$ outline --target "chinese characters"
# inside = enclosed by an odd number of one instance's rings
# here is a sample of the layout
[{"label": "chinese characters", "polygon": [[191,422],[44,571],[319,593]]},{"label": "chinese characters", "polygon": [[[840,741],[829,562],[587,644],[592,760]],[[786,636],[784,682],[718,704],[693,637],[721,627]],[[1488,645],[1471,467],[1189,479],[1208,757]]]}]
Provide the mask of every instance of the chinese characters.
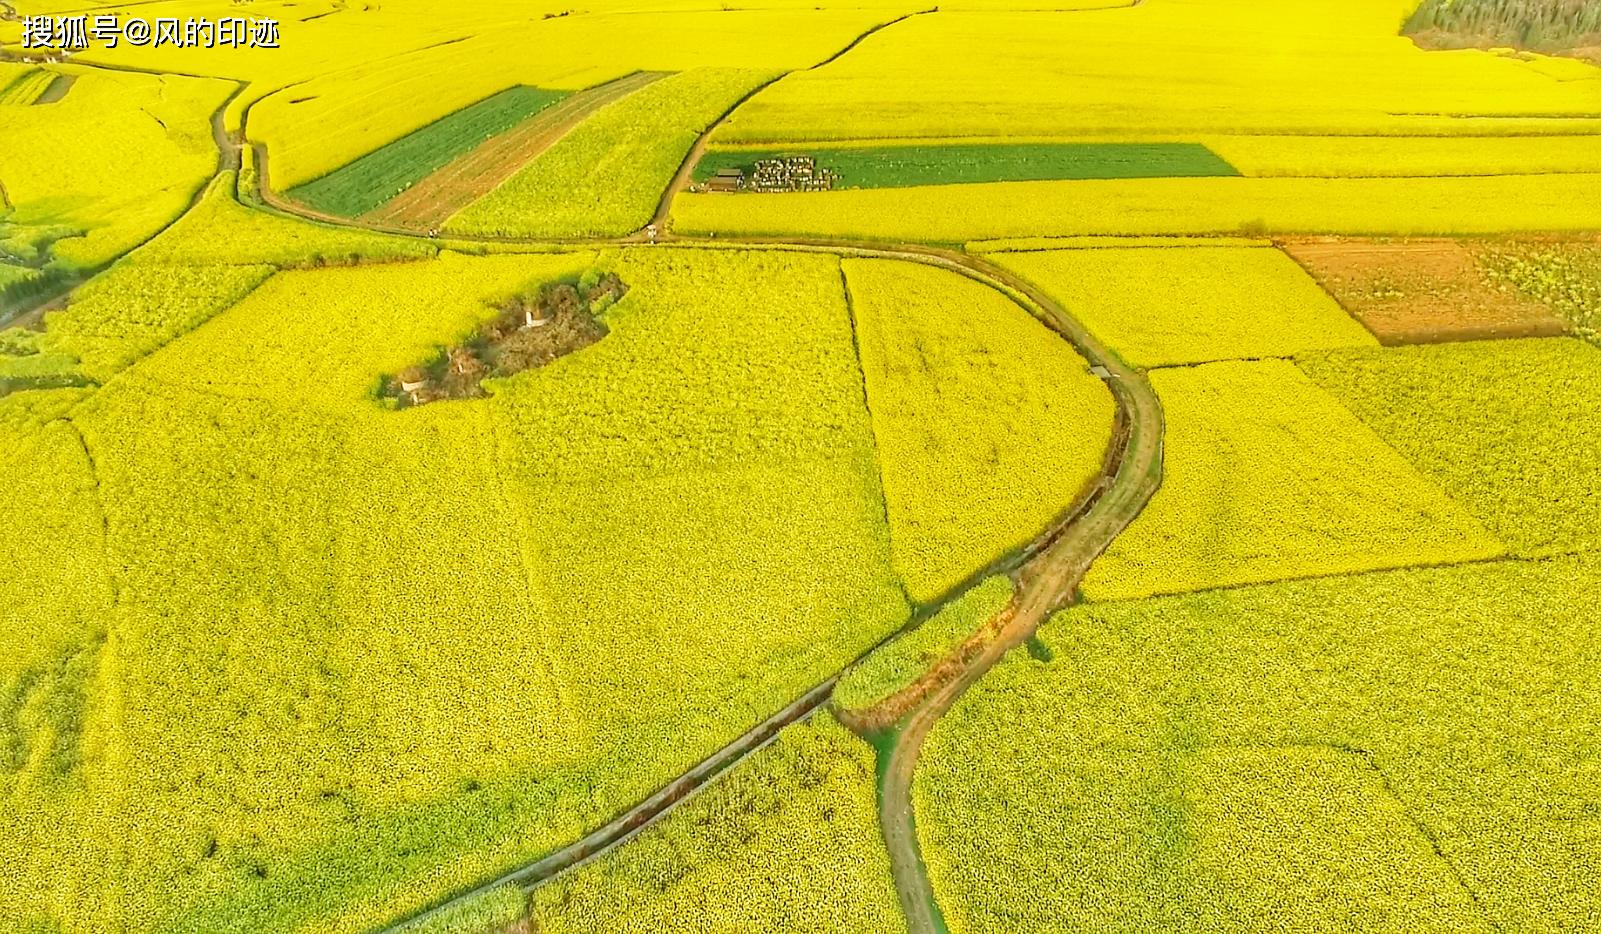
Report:
[{"label": "chinese characters", "polygon": [[151,20],[134,17],[123,19],[116,15],[73,15],[65,16],[31,15],[22,18],[22,48],[27,49],[47,49],[70,51],[88,49],[92,41],[114,49],[121,41],[135,47],[213,48],[279,48],[279,22],[269,18],[224,17],[216,20],[190,17],[183,19],[162,17]]}]

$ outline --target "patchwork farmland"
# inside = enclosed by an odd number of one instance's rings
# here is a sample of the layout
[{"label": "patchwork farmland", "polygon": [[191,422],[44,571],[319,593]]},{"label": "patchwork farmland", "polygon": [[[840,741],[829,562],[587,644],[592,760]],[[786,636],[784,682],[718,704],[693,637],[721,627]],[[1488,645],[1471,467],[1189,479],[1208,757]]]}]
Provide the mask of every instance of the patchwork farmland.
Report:
[{"label": "patchwork farmland", "polygon": [[[83,14],[94,35],[66,49],[76,9],[0,2],[0,460],[10,484],[0,542],[0,930],[62,934],[662,932],[928,934],[1107,931],[1581,932],[1601,929],[1601,611],[1601,25],[1575,0],[1112,0],[732,7],[301,2],[163,0]],[[132,21],[273,22],[275,42],[133,42]]]}]

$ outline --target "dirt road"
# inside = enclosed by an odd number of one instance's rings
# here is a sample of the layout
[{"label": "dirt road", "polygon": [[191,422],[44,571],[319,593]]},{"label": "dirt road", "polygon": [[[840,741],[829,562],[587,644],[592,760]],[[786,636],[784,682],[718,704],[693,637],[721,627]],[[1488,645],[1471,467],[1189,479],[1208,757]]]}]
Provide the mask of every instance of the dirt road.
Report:
[{"label": "dirt road", "polygon": [[[911,797],[917,758],[930,729],[961,695],[1011,649],[1023,644],[1052,611],[1069,602],[1089,565],[1139,513],[1161,482],[1163,413],[1145,376],[1122,362],[1068,312],[1029,283],[983,259],[953,250],[911,243],[879,243],[781,239],[700,238],[675,236],[668,228],[673,197],[685,184],[716,123],[696,143],[661,199],[655,217],[657,239],[693,247],[791,250],[893,259],[933,265],[979,281],[1024,304],[1091,362],[1109,370],[1108,384],[1117,402],[1120,429],[1107,456],[1106,477],[1089,493],[1089,499],[1024,550],[1015,615],[959,675],[934,692],[907,716],[883,766],[880,816],[900,898],[912,934],[943,931],[943,923],[921,861]],[[585,863],[652,825],[727,769],[769,742],[783,726],[809,716],[827,702],[836,678],[835,674],[644,800],[572,844],[407,920],[396,929],[445,911],[500,885],[513,884],[527,888]],[[324,223],[417,238],[419,233],[374,219],[350,220],[313,211],[279,197],[268,186],[267,152],[259,145],[254,148],[260,204],[250,205]],[[220,107],[211,124],[219,151],[219,171],[237,169],[243,133],[226,133]],[[542,246],[611,246],[637,244],[646,238],[643,232],[624,237],[559,243],[478,237],[460,238]],[[875,32],[907,17],[879,25],[858,37],[847,50]]]},{"label": "dirt road", "polygon": [[1027,283],[976,257],[964,257],[964,263],[1030,298],[1044,311],[1046,319],[1092,362],[1104,366],[1113,374],[1109,381],[1128,429],[1124,448],[1116,458],[1109,485],[1102,487],[1093,505],[1020,570],[1016,614],[958,676],[933,693],[903,721],[881,772],[880,823],[891,858],[896,886],[911,934],[933,934],[946,930],[921,855],[915,824],[913,785],[918,757],[929,732],[966,690],[1012,650],[1026,643],[1049,614],[1071,601],[1088,567],[1135,518],[1161,483],[1163,421],[1159,401],[1145,376],[1117,359],[1060,306]]}]

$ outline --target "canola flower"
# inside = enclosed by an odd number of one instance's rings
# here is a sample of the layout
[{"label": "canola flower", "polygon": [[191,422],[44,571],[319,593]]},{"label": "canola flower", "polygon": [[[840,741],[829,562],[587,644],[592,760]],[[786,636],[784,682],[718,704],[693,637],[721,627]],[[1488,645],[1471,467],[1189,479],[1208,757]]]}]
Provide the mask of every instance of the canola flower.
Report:
[{"label": "canola flower", "polygon": [[1229,359],[1286,356],[1310,350],[1378,346],[1371,334],[1351,317],[1289,257],[1276,249],[1195,246],[1175,249],[1125,248],[991,254],[993,259],[1043,287],[1131,364],[1152,367]]},{"label": "canola flower", "polygon": [[1532,557],[1601,546],[1601,470],[1594,453],[1601,445],[1601,427],[1593,414],[1601,410],[1601,350],[1574,339],[1526,339],[1459,343],[1309,356],[1299,361],[1302,370],[1359,416],[1368,427],[1479,519],[1514,554]]},{"label": "canola flower", "polygon": [[1090,569],[1081,591],[1092,601],[1116,600],[1294,578],[1483,559],[1502,555],[1506,549],[1480,522],[1287,360],[1224,362],[1151,373],[1166,415],[1164,483],[1145,510]]},{"label": "canola flower", "polygon": [[843,266],[856,320],[856,336],[886,499],[895,564],[913,600],[930,603],[1041,532],[1072,506],[1100,469],[1110,435],[1113,410],[1111,396],[1073,349],[1008,297],[972,280],[930,266],[881,260],[845,260]]},{"label": "canola flower", "polygon": [[905,930],[876,821],[872,748],[824,715],[781,731],[775,743],[740,764],[700,795],[626,845],[535,891],[530,916],[536,928],[583,934],[642,934],[671,929],[690,918],[707,930],[830,931],[845,934],[897,934]]},{"label": "canola flower", "polygon": [[1052,662],[1015,652],[978,682],[930,733],[913,788],[918,832],[937,898],[953,934],[1079,930],[1353,930],[1403,933],[1428,928],[1554,932],[1585,924],[1601,907],[1601,892],[1589,884],[1591,839],[1584,815],[1595,801],[1593,744],[1599,697],[1593,673],[1598,641],[1590,609],[1601,597],[1601,565],[1592,556],[1386,572],[1069,609],[1039,630]]}]

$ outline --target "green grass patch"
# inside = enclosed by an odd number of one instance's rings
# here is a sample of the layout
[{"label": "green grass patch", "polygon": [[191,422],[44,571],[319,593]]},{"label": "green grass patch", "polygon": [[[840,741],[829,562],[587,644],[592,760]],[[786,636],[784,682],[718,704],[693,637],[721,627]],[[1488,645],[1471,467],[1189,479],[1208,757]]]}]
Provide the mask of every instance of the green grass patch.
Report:
[{"label": "green grass patch", "polygon": [[20,74],[0,91],[0,105],[24,106],[34,104],[54,82],[56,75],[43,69],[33,69]]},{"label": "green grass patch", "polygon": [[905,635],[874,652],[840,679],[833,693],[834,702],[843,710],[863,710],[888,699],[911,685],[1004,610],[1012,598],[1013,590],[1008,578],[998,575],[989,578],[940,610],[935,616]]},{"label": "green grass patch", "polygon": [[317,210],[347,216],[356,216],[373,210],[459,156],[568,96],[568,92],[516,85],[433,122],[318,179],[288,191],[293,198]]},{"label": "green grass patch", "polygon": [[1041,144],[976,144],[815,149],[733,150],[708,152],[695,166],[694,181],[703,182],[722,169],[741,168],[749,174],[758,160],[803,155],[815,156],[819,167],[835,170],[840,188],[886,188],[1007,181],[1223,176],[1237,176],[1239,171],[1202,144],[1190,143],[1049,143]]}]

